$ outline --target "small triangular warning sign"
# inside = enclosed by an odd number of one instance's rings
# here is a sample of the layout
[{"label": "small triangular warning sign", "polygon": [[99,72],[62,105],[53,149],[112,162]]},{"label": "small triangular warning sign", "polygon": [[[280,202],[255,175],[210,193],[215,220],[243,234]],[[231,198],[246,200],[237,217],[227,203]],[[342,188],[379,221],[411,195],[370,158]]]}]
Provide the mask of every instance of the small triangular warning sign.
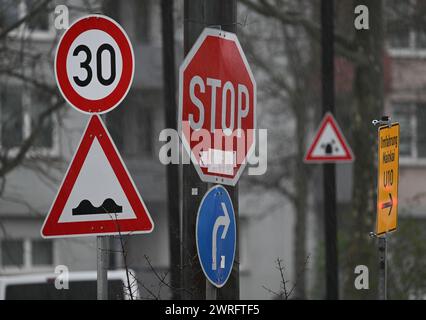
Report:
[{"label": "small triangular warning sign", "polygon": [[305,156],[304,162],[309,163],[326,163],[347,162],[351,162],[355,159],[353,153],[349,145],[343,135],[335,119],[331,113],[326,113],[323,119]]},{"label": "small triangular warning sign", "polygon": [[153,223],[147,209],[110,136],[101,119],[98,115],[92,115],[89,121],[78,148],[72,160],[55,200],[43,225],[41,233],[44,238],[92,235],[103,235],[147,233],[153,231]]}]

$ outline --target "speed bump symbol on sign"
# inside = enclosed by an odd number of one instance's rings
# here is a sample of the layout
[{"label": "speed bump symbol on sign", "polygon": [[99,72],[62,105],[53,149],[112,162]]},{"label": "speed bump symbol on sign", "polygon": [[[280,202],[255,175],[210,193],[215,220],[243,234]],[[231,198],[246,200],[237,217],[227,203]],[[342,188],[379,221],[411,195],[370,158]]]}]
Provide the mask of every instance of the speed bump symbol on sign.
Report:
[{"label": "speed bump symbol on sign", "polygon": [[399,149],[400,127],[399,123],[395,123],[379,127],[378,132],[378,181],[377,204],[376,233],[378,235],[382,235],[397,229],[398,203],[399,161]]}]

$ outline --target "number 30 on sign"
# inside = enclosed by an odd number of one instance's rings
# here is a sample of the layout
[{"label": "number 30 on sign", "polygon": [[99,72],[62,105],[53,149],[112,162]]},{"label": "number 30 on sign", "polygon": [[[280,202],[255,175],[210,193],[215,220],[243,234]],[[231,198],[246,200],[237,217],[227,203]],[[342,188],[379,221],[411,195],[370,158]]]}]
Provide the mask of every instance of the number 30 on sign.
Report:
[{"label": "number 30 on sign", "polygon": [[69,104],[79,111],[86,113],[104,113],[110,111],[120,103],[127,93],[133,80],[134,70],[134,56],[132,47],[128,37],[120,25],[108,17],[99,15],[91,15],[75,21],[60,39],[55,59],[55,73],[58,86],[62,94]]}]

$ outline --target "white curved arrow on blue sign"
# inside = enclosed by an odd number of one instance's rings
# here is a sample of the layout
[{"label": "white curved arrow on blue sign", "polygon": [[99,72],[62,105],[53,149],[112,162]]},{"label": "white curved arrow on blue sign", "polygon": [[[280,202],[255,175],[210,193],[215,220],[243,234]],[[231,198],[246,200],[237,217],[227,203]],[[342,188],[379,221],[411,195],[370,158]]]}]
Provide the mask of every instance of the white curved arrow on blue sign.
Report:
[{"label": "white curved arrow on blue sign", "polygon": [[236,242],[236,227],[235,216],[232,201],[226,189],[222,185],[217,185],[212,188],[206,193],[201,202],[198,212],[196,228],[197,251],[203,271],[209,281],[218,288],[222,287],[227,281],[232,271],[232,267],[234,262]]}]

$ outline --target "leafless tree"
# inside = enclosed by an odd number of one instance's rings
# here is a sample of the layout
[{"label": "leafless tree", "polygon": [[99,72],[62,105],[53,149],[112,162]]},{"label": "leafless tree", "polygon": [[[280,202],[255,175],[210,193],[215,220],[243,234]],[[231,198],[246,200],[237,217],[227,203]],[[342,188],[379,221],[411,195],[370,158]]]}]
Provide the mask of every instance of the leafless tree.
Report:
[{"label": "leafless tree", "polygon": [[[360,231],[350,235],[351,240],[344,240],[350,247],[344,249],[343,264],[344,273],[348,274],[355,260],[369,261],[373,267],[374,259],[368,237],[368,233],[373,226],[375,191],[374,151],[376,143],[375,132],[371,128],[371,120],[380,116],[383,111],[383,64],[384,36],[383,1],[379,0],[368,3],[371,18],[369,32],[357,32],[353,25],[354,7],[365,2],[355,0],[334,2],[336,6],[335,51],[337,56],[346,59],[353,69],[354,77],[350,96],[345,101],[351,108],[336,107],[337,113],[339,119],[350,120],[344,128],[345,134],[349,139],[357,159],[353,167],[353,186],[352,207],[350,211],[350,229]],[[306,145],[306,133],[313,119],[319,120],[318,112],[316,118],[313,109],[319,109],[319,105],[311,100],[307,102],[305,96],[318,89],[314,84],[319,82],[319,61],[316,57],[320,57],[319,44],[321,32],[319,20],[319,1],[265,0],[240,0],[248,9],[265,18],[271,24],[278,22],[280,27],[269,33],[269,37],[275,37],[279,30],[283,30],[282,41],[285,47],[280,54],[288,64],[285,68],[274,64],[274,51],[267,51],[263,59],[253,58],[258,67],[264,69],[266,75],[275,86],[277,97],[281,93],[285,93],[281,105],[286,105],[290,108],[292,117],[296,123],[295,136],[295,169],[291,170],[280,169],[282,173],[290,172],[294,183],[294,196],[290,195],[289,199],[295,204],[297,218],[295,247],[296,265],[304,257],[307,199],[303,197],[307,190],[307,179],[309,172],[301,162]],[[354,294],[351,281],[345,281],[345,291]],[[274,171],[272,181],[280,181],[281,176]],[[303,297],[305,293],[304,285],[300,284],[299,295]],[[304,48],[299,45],[303,38],[310,46]],[[306,52],[310,58],[301,59]],[[262,39],[269,38],[262,33]],[[371,289],[369,294],[376,295]],[[292,79],[288,84],[284,80]],[[312,96],[318,98],[318,92]],[[314,75],[310,80],[307,75]],[[284,194],[289,194],[286,189]]]},{"label": "leafless tree", "polygon": [[[0,200],[19,204],[28,209],[28,216],[44,217],[45,212],[40,212],[29,202],[18,195],[7,192],[8,179],[17,169],[25,169],[36,175],[40,182],[53,190],[57,185],[67,164],[62,157],[60,152],[53,152],[59,130],[70,134],[70,129],[66,127],[63,120],[66,112],[65,102],[56,85],[53,67],[54,55],[57,42],[63,31],[54,29],[50,22],[55,20],[54,10],[57,2],[50,0],[20,1],[6,0],[0,2]],[[102,0],[83,0],[77,5],[72,5],[75,1],[64,0],[61,4],[68,5],[70,16],[77,12],[101,12]],[[0,228],[5,239],[9,236],[0,219]],[[70,139],[65,136],[61,143],[67,143]],[[40,36],[40,32],[47,36]]]},{"label": "leafless tree", "polygon": [[[298,270],[303,266],[306,255],[306,228],[308,193],[308,178],[311,174],[311,167],[304,164],[303,159],[305,152],[307,135],[311,127],[312,119],[318,106],[318,88],[314,86],[314,75],[317,74],[318,64],[315,54],[315,45],[310,36],[319,33],[312,17],[314,9],[310,1],[278,1],[274,3],[263,1],[254,2],[241,0],[246,7],[247,23],[248,27],[242,29],[244,46],[249,58],[257,71],[261,84],[258,98],[266,107],[260,115],[259,128],[268,128],[268,170],[265,175],[251,180],[252,185],[276,191],[289,200],[295,210],[294,270]],[[306,284],[305,275],[301,274],[295,294],[299,298],[306,298]],[[300,16],[299,12],[304,12],[305,16]]]}]

